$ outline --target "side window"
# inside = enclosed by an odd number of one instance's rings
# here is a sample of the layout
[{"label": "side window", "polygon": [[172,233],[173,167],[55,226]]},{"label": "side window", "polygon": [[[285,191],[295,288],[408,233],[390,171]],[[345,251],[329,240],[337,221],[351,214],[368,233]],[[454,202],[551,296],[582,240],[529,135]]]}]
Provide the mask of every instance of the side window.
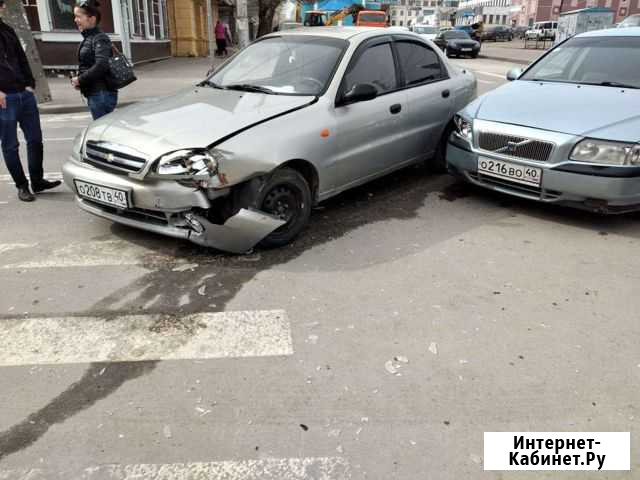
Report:
[{"label": "side window", "polygon": [[354,85],[362,83],[369,83],[374,85],[377,89],[379,94],[394,90],[398,85],[394,61],[391,47],[389,43],[377,45],[367,48],[351,67],[344,77],[343,86],[345,92],[349,91]]},{"label": "side window", "polygon": [[424,45],[412,42],[402,41],[396,43],[401,68],[404,73],[405,80],[407,86],[416,85],[425,82],[438,80],[446,77],[446,73],[443,69],[442,65],[438,56],[432,49]]}]

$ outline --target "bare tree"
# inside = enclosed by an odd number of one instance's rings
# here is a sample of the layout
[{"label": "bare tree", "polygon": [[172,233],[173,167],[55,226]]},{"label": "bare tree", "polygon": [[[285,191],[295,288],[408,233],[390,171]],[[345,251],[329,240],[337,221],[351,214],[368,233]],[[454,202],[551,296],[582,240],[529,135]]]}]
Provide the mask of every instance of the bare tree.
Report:
[{"label": "bare tree", "polygon": [[51,101],[51,95],[47,79],[44,73],[43,67],[38,50],[23,7],[22,0],[7,0],[4,18],[9,25],[13,27],[17,34],[25,51],[36,82],[36,92],[39,102],[46,102]]},{"label": "bare tree", "polygon": [[273,28],[273,20],[277,9],[283,0],[258,0],[259,12],[259,19],[257,37],[265,35],[272,32]]}]

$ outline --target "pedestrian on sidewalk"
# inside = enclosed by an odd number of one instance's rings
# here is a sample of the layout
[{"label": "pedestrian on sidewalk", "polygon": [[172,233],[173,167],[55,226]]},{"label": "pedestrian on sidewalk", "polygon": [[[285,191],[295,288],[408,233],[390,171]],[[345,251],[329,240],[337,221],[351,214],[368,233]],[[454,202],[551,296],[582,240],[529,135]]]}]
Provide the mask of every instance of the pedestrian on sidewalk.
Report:
[{"label": "pedestrian on sidewalk", "polygon": [[82,35],[83,39],[78,50],[79,74],[71,79],[72,86],[77,89],[87,98],[89,109],[94,120],[112,112],[116,108],[118,97],[118,91],[110,88],[107,78],[110,74],[109,59],[112,55],[113,48],[110,38],[99,29],[101,14],[99,9],[100,3],[96,0],[80,0],[74,10],[74,21]]},{"label": "pedestrian on sidewalk", "polygon": [[227,56],[227,33],[228,27],[219,20],[218,19],[215,28],[215,34],[217,49],[217,54],[220,56]]},{"label": "pedestrian on sidewalk", "polygon": [[23,201],[30,202],[36,199],[31,191],[20,160],[17,132],[19,124],[27,143],[28,168],[33,192],[37,193],[59,186],[61,181],[48,181],[43,178],[43,142],[39,111],[34,91],[35,81],[23,48],[13,28],[2,21],[6,6],[4,0],[0,0],[0,138],[4,160],[18,191],[18,198]]}]

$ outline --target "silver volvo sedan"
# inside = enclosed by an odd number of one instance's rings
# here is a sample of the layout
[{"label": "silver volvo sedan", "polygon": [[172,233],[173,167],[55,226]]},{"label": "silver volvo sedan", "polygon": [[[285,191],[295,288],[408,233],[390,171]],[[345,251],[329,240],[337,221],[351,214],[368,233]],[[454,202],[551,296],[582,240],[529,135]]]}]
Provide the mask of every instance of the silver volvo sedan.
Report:
[{"label": "silver volvo sedan", "polygon": [[453,115],[477,96],[475,76],[450,64],[433,43],[405,30],[347,27],[303,29],[268,35],[253,43],[225,63],[200,84],[158,102],[143,103],[117,111],[93,123],[76,138],[70,159],[63,167],[64,180],[77,195],[77,204],[88,212],[116,222],[232,252],[244,252],[258,243],[269,248],[289,243],[308,223],[312,206],[343,191],[413,163],[429,160],[435,168],[444,168],[445,142],[453,128]]},{"label": "silver volvo sedan", "polygon": [[480,186],[517,196],[540,201],[568,205],[606,213],[623,212],[640,209],[640,28],[593,31],[576,36],[560,44],[524,71],[516,70],[509,72],[508,79],[513,81],[479,98],[464,109],[455,118],[457,128],[450,138],[447,154],[447,164],[450,172]]}]

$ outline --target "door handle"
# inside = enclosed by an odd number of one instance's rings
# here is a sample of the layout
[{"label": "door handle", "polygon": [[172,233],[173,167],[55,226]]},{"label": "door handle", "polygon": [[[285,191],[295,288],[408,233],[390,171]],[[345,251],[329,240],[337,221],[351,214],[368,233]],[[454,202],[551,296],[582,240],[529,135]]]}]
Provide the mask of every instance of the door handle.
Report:
[{"label": "door handle", "polygon": [[397,114],[401,112],[402,108],[401,104],[395,104],[391,106],[390,109],[391,114]]},{"label": "door handle", "polygon": [[442,93],[442,97],[444,98],[448,98],[450,95],[450,90],[444,90]]}]

